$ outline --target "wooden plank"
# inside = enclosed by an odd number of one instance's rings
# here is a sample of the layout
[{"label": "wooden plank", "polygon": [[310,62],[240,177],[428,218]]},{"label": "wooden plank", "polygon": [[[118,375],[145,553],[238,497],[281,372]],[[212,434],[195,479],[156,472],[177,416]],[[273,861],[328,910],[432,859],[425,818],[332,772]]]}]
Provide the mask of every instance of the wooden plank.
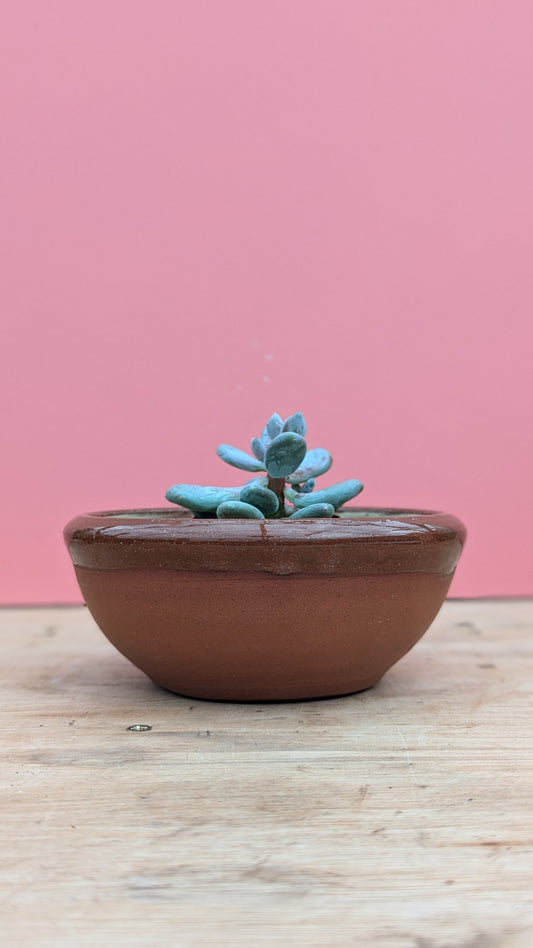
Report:
[{"label": "wooden plank", "polygon": [[[2,840],[0,866],[3,942],[8,945],[54,948],[101,945],[168,946],[222,945],[375,946],[382,948],[529,948],[533,943],[533,742],[531,710],[533,687],[533,603],[529,601],[449,601],[425,638],[371,691],[341,699],[270,705],[219,704],[181,698],[160,690],[111,648],[82,607],[0,610]],[[150,724],[150,732],[130,732],[133,724]]]}]

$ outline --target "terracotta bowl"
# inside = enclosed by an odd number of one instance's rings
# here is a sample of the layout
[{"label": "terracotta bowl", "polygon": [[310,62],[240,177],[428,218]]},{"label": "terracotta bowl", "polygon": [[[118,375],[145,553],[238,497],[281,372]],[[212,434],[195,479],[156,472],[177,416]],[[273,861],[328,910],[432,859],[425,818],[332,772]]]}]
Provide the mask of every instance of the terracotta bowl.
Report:
[{"label": "terracotta bowl", "polygon": [[161,687],[183,695],[220,700],[247,701],[293,700],[346,694],[370,687],[421,638],[435,617],[447,593],[466,536],[465,527],[453,516],[432,511],[387,509],[345,509],[337,519],[261,521],[195,519],[180,508],[101,512],[75,517],[64,530],[83,598],[99,627],[116,648]]}]

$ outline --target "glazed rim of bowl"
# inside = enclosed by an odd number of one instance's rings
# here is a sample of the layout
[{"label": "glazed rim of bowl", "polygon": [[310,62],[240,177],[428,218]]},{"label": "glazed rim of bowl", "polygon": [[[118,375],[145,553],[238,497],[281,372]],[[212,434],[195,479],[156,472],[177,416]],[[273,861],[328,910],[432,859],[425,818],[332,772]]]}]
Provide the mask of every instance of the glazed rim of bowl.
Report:
[{"label": "glazed rim of bowl", "polygon": [[64,535],[75,567],[94,569],[157,568],[183,571],[268,572],[281,575],[293,573],[322,573],[359,574],[401,572],[453,573],[466,536],[465,526],[453,515],[431,510],[400,508],[347,508],[339,511],[339,517],[268,520],[194,518],[189,511],[177,507],[99,511],[75,517],[65,528]]},{"label": "glazed rim of bowl", "polygon": [[[124,520],[147,520],[168,521],[168,519],[189,520],[215,520],[215,518],[205,517],[194,517],[191,511],[176,505],[165,508],[131,508],[90,512],[81,516],[107,519],[112,518]],[[441,516],[442,512],[428,509],[389,507],[360,508],[346,507],[340,509],[337,516],[342,519],[353,518],[379,519],[391,517],[400,517]],[[291,518],[282,518],[278,521],[273,518],[267,522],[286,522]],[[312,520],[328,520],[337,518],[302,518]],[[226,522],[232,518],[225,520],[216,522]],[[241,523],[243,519],[235,518]],[[299,522],[292,520],[292,524]]]}]

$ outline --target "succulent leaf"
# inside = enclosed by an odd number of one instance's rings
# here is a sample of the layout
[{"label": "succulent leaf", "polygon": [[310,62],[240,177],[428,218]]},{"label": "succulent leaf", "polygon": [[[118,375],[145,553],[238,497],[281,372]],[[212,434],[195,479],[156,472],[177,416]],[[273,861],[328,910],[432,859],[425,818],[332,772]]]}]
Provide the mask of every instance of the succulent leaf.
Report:
[{"label": "succulent leaf", "polygon": [[265,429],[267,433],[270,440],[272,440],[278,436],[281,432],[283,428],[283,420],[278,413],[274,413],[267,421]]},{"label": "succulent leaf", "polygon": [[265,466],[270,478],[285,478],[299,466],[305,456],[307,449],[305,440],[299,435],[293,432],[282,432],[266,447],[265,458]]},{"label": "succulent leaf", "polygon": [[215,510],[223,501],[238,500],[242,488],[232,488],[194,485],[186,484],[175,484],[166,491],[166,499],[173,503],[178,504],[194,511],[203,512],[209,512]]},{"label": "succulent leaf", "polygon": [[291,431],[305,437],[306,431],[306,423],[303,415],[300,411],[288,416],[288,417],[283,424],[283,431]]},{"label": "succulent leaf", "polygon": [[[251,484],[259,484],[262,486],[268,486],[268,475],[265,474],[254,477],[247,480],[244,486]],[[242,485],[241,488],[242,491]]]},{"label": "succulent leaf", "polygon": [[335,509],[331,503],[317,503],[315,504],[311,504],[298,510],[290,515],[289,519],[321,518],[334,516]]},{"label": "succulent leaf", "polygon": [[363,488],[362,484],[359,480],[351,479],[336,484],[310,494],[291,493],[290,500],[298,508],[303,508],[316,503],[331,503],[336,510],[349,500],[356,496]]},{"label": "succulent leaf", "polygon": [[216,514],[218,519],[265,519],[264,514],[256,507],[247,503],[239,501],[227,501],[222,503],[217,507]]},{"label": "succulent leaf", "polygon": [[279,510],[279,502],[278,498],[274,492],[266,487],[258,483],[252,483],[245,486],[241,491],[239,501],[252,505],[261,511],[267,518],[272,516]]},{"label": "succulent leaf", "polygon": [[291,484],[302,483],[312,478],[316,478],[326,472],[331,467],[332,459],[330,452],[322,448],[313,448],[307,452],[299,468],[292,473],[286,478]]},{"label": "succulent leaf", "polygon": [[284,491],[284,496],[286,501],[290,504],[295,505],[296,501],[296,498],[300,496],[299,491],[294,487],[285,486]]},{"label": "succulent leaf", "polygon": [[256,458],[260,461],[264,461],[265,450],[265,446],[261,438],[254,437],[251,441],[251,447],[252,451]]},{"label": "succulent leaf", "polygon": [[260,472],[265,470],[264,464],[256,458],[237,448],[227,444],[220,444],[217,449],[217,453],[220,458],[227,463],[242,470],[253,472]]}]

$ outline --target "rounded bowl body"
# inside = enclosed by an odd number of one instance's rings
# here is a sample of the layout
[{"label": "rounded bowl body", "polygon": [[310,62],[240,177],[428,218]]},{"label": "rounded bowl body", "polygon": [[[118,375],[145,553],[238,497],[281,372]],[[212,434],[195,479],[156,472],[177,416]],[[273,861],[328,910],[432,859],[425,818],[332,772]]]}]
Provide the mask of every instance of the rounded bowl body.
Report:
[{"label": "rounded bowl body", "polygon": [[186,511],[173,509],[106,511],[78,516],[65,527],[65,536],[83,597],[98,626],[116,648],[162,687],[184,695],[217,700],[252,701],[293,700],[346,694],[370,687],[419,640],[434,619],[445,598],[465,539],[465,528],[456,517],[435,511],[349,508],[333,519],[271,520],[221,520],[194,518]]}]

